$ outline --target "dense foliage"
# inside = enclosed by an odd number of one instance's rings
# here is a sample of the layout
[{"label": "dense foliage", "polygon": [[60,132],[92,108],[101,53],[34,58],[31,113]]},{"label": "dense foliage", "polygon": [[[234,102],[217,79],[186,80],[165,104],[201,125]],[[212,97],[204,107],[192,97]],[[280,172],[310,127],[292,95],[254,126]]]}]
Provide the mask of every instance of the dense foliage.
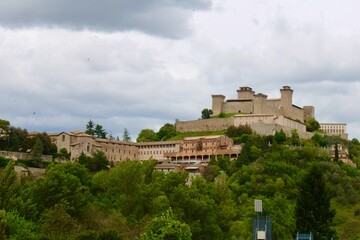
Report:
[{"label": "dense foliage", "polygon": [[[342,163],[332,161],[327,150],[323,147],[335,143],[341,144],[348,147],[350,156],[355,163],[360,164],[360,142],[356,139],[349,141],[319,135],[310,140],[300,140],[295,130],[288,138],[280,132],[275,136],[260,136],[245,129],[234,129],[234,138],[242,138],[243,150],[235,161],[223,156],[211,160],[204,176],[193,179],[192,184],[188,184],[188,172],[165,173],[155,170],[156,161],[150,160],[142,163],[137,161],[124,161],[109,169],[109,163],[100,151],[90,157],[83,155],[76,162],[48,165],[44,176],[37,178],[32,176],[19,178],[14,170],[15,162],[0,157],[0,239],[208,239],[251,239],[254,210],[254,199],[262,199],[264,211],[272,218],[272,240],[293,239],[297,231],[313,231],[316,236],[338,239],[351,240],[360,239],[360,177],[359,170]],[[171,135],[171,126],[165,126],[162,130],[162,136]],[[69,153],[63,152],[64,157]]]}]

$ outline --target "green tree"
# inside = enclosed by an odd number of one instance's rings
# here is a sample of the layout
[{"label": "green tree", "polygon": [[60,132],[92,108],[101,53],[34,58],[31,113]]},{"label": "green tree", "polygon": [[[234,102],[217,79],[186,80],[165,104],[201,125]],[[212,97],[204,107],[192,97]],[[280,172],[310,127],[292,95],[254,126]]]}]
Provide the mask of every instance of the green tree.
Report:
[{"label": "green tree", "polygon": [[69,161],[71,156],[71,153],[67,151],[67,149],[66,148],[62,148],[56,155],[56,159],[57,158],[61,160]]},{"label": "green tree", "polygon": [[[31,240],[39,239],[39,237],[37,233],[37,228],[35,224],[31,221],[27,220],[18,213],[13,211],[11,211],[5,213],[5,218],[6,222],[8,225],[9,235],[9,239],[16,240],[20,240],[24,239]],[[0,239],[2,239],[1,236]]]},{"label": "green tree", "polygon": [[291,145],[296,146],[300,146],[301,144],[300,138],[298,133],[296,129],[292,129],[294,130],[291,130],[291,137],[289,138],[290,144]]},{"label": "green tree", "polygon": [[49,168],[46,172],[44,177],[38,179],[32,183],[30,194],[31,192],[30,198],[31,202],[35,203],[38,212],[42,213],[58,204],[62,205],[66,208],[66,212],[72,216],[78,216],[84,207],[87,203],[88,199],[88,194],[87,187],[82,184],[78,176],[69,170],[67,166],[61,166],[64,164],[58,164]]},{"label": "green tree", "polygon": [[130,142],[131,140],[130,134],[128,130],[125,128],[124,127],[123,137],[123,141]]},{"label": "green tree", "polygon": [[320,129],[320,125],[318,121],[313,118],[310,118],[306,123],[306,129],[308,132],[312,132],[316,131]]},{"label": "green tree", "polygon": [[43,145],[43,150],[42,154],[49,155],[56,155],[57,151],[57,148],[55,144],[53,143],[52,143],[51,139],[48,135],[47,133],[43,132],[38,134],[34,137],[32,138],[32,142],[31,140],[32,145],[35,144],[37,138],[39,138],[41,141]]},{"label": "green tree", "polygon": [[302,232],[313,232],[315,239],[329,239],[335,236],[336,233],[334,229],[333,219],[335,215],[335,210],[331,209],[330,203],[331,195],[326,185],[325,178],[319,165],[313,165],[299,184],[299,195],[296,200],[295,214],[297,231]]},{"label": "green tree", "polygon": [[93,136],[95,136],[95,126],[94,122],[90,119],[87,123],[86,126],[86,130],[85,132],[90,135]]},{"label": "green tree", "polygon": [[106,170],[108,169],[110,164],[106,156],[103,152],[98,150],[99,151],[94,152],[90,158],[90,156],[86,156],[83,152],[80,156],[79,155],[78,162],[86,167],[89,171],[93,172],[97,172],[102,170]]},{"label": "green tree", "polygon": [[20,183],[17,174],[14,169],[15,163],[11,160],[7,165],[5,169],[0,174],[0,209],[11,210],[11,208],[15,206],[16,205],[17,197],[18,192],[20,188]]},{"label": "green tree", "polygon": [[44,215],[44,222],[41,227],[41,231],[43,234],[51,239],[73,239],[72,235],[78,231],[79,227],[77,222],[71,215],[67,213],[65,205],[60,204],[56,204],[54,207],[46,211]]},{"label": "green tree", "polygon": [[229,126],[225,132],[225,135],[233,139],[236,144],[243,142],[245,136],[243,135],[248,135],[252,133],[252,129],[247,125],[241,125],[239,126]]},{"label": "green tree", "polygon": [[140,239],[145,240],[191,240],[192,235],[189,227],[185,222],[178,221],[170,208],[167,212],[159,217],[156,217],[150,221],[146,228],[145,232],[142,234]]},{"label": "green tree", "polygon": [[10,232],[9,227],[10,229],[9,225],[6,220],[6,212],[4,210],[0,210],[0,239],[2,239],[6,240],[9,235],[9,230]]},{"label": "green tree", "polygon": [[204,119],[209,119],[213,113],[214,112],[210,109],[203,109],[201,113],[201,118]]},{"label": "green tree", "polygon": [[42,166],[42,160],[43,148],[43,144],[40,138],[38,137],[36,137],[34,145],[31,152],[31,157],[35,166],[40,167]]},{"label": "green tree", "polygon": [[281,144],[285,142],[287,138],[286,139],[286,135],[285,132],[281,129],[280,131],[276,131],[274,135],[274,139],[276,143]]},{"label": "green tree", "polygon": [[158,141],[157,134],[153,131],[155,130],[149,129],[143,129],[139,134],[137,139],[135,140],[138,142],[147,142]]},{"label": "green tree", "polygon": [[23,129],[10,126],[7,137],[6,136],[4,150],[25,152],[33,147],[33,143],[28,136],[28,133],[26,129]]},{"label": "green tree", "polygon": [[105,130],[102,125],[96,124],[95,129],[95,137],[99,138],[106,139],[107,132]]},{"label": "green tree", "polygon": [[334,162],[338,162],[339,160],[339,154],[338,143],[335,143],[335,153],[333,154],[335,154],[334,158]]},{"label": "green tree", "polygon": [[174,125],[169,123],[166,123],[165,125],[161,127],[157,134],[159,140],[162,141],[166,140],[176,135],[176,129]]}]

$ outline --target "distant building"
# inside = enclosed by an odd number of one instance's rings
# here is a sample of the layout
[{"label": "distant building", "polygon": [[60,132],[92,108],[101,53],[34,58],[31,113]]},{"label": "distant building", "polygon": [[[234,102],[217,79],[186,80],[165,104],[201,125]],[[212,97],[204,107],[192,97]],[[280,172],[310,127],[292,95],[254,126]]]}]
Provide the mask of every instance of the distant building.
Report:
[{"label": "distant building", "polygon": [[64,148],[71,153],[71,160],[75,160],[83,153],[89,156],[98,150],[103,152],[110,162],[114,163],[123,161],[129,159],[143,161],[151,159],[155,159],[159,162],[178,161],[178,163],[184,162],[209,161],[211,156],[228,156],[232,158],[236,158],[240,151],[240,146],[234,146],[233,140],[225,136],[213,136],[189,137],[179,141],[168,141],[146,142],[137,143],[96,138],[81,131],[72,131],[70,132],[65,132],[49,134],[50,137],[59,150]]},{"label": "distant building", "polygon": [[336,144],[338,145],[332,144],[328,149],[331,159],[334,160],[335,158],[335,149],[337,145],[338,151],[338,159],[344,163],[349,165],[353,167],[356,167],[356,164],[349,158],[349,154],[348,149],[347,147],[341,144]]},{"label": "distant building", "polygon": [[[180,132],[209,131],[215,131],[224,130],[231,126],[248,125],[259,134],[264,135],[273,135],[277,131],[283,130],[290,137],[291,131],[295,129],[301,138],[311,138],[314,133],[306,132],[306,122],[315,116],[315,108],[312,106],[306,106],[300,107],[293,104],[293,90],[288,86],[284,86],[280,91],[280,98],[268,99],[267,95],[261,93],[255,94],[252,88],[244,86],[237,89],[237,98],[225,100],[225,95],[212,95],[212,107],[213,115],[218,115],[222,113],[227,114],[233,114],[233,117],[223,118],[215,118],[186,121],[178,121],[176,124],[176,130]],[[329,123],[321,125],[325,128],[330,127],[336,127],[341,137],[347,139],[346,128],[346,124]]]},{"label": "distant building", "polygon": [[225,96],[221,95],[212,95],[212,110],[214,115],[217,115],[221,113],[229,113],[250,114],[261,115],[263,114],[279,116],[283,116],[285,117],[301,123],[305,123],[309,119],[314,117],[314,106],[305,106],[302,108],[297,106],[293,104],[293,90],[288,86],[284,86],[281,90],[280,88],[281,97],[277,99],[268,99],[266,95],[261,93],[255,94],[251,87],[240,87],[237,91],[238,94],[237,99],[230,99],[225,101]]},{"label": "distant building", "polygon": [[185,137],[181,142],[180,151],[171,153],[166,153],[164,156],[168,158],[173,162],[180,163],[185,163],[189,164],[199,162],[208,162],[213,155],[215,157],[220,156],[227,156],[230,158],[237,158],[238,154],[240,153],[241,149],[240,145],[234,145],[233,140],[225,135],[218,135],[216,136],[209,136],[189,137]]},{"label": "distant building", "polygon": [[345,139],[349,138],[348,137],[347,130],[347,124],[343,123],[320,123],[320,130],[322,130],[325,134],[330,135],[338,135]]}]

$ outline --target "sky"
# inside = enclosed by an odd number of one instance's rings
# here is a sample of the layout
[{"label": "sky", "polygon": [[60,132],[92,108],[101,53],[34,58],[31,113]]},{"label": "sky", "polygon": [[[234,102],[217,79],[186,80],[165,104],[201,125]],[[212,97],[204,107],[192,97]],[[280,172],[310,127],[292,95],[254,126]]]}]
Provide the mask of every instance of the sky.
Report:
[{"label": "sky", "polygon": [[330,122],[347,123],[349,138],[360,138],[360,34],[359,21],[360,1],[354,0],[337,1],[333,0],[166,0],[77,0],[38,0],[28,1],[0,1],[0,119],[9,120],[12,126],[25,128],[29,131],[52,132],[83,130],[89,120],[101,125],[114,136],[122,137],[125,128],[129,131],[134,141],[141,129],[149,128],[156,131],[166,123],[173,123],[177,120],[186,121],[200,118],[202,109],[211,107],[211,94],[223,94],[228,99],[236,98],[236,90],[242,86],[249,86],[257,93],[267,94],[271,99],[280,97],[280,88],[286,84],[294,90],[293,103],[301,107],[307,105],[315,105],[315,117],[320,122]]}]

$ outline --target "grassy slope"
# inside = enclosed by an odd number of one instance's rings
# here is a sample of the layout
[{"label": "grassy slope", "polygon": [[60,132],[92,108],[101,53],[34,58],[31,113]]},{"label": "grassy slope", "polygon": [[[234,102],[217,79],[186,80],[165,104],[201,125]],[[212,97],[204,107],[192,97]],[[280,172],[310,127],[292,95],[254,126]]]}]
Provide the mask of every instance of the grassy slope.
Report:
[{"label": "grassy slope", "polygon": [[171,141],[180,140],[184,138],[185,137],[189,137],[204,136],[221,135],[225,134],[224,133],[224,131],[206,131],[204,132],[187,132],[179,133],[175,136],[169,139],[167,139],[167,141]]},{"label": "grassy slope", "polygon": [[360,215],[355,216],[355,211],[360,208],[360,203],[358,203],[354,205],[347,204],[345,205],[341,203],[335,202],[337,201],[332,201],[332,205],[336,210],[335,222],[337,223],[336,229],[339,234],[341,240],[360,240]]}]

